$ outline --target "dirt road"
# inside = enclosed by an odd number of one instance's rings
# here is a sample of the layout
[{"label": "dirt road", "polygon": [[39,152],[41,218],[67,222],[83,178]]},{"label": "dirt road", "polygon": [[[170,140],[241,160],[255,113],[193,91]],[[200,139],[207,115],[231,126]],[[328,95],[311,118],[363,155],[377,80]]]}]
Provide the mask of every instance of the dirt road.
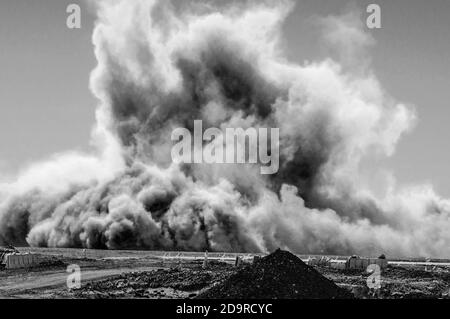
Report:
[{"label": "dirt road", "polygon": [[[0,297],[22,297],[27,294],[27,292],[59,287],[65,287],[69,273],[62,270],[52,271],[24,274],[22,274],[0,279]],[[149,271],[161,268],[162,267],[139,267],[137,268],[123,268],[99,270],[100,269],[81,269],[81,278],[82,284],[90,281],[97,280],[124,273],[138,272],[145,271]]]}]

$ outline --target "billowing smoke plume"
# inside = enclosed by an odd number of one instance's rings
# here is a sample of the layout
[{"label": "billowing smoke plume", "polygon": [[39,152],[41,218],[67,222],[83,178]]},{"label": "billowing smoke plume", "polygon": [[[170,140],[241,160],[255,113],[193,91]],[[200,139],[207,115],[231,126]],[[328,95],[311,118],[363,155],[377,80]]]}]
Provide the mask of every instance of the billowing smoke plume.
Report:
[{"label": "billowing smoke plume", "polygon": [[[98,15],[93,37],[98,64],[91,77],[91,90],[100,101],[97,111],[97,124],[92,136],[100,154],[66,154],[36,165],[21,175],[15,183],[3,184],[0,188],[0,241],[37,246],[102,248],[116,249],[127,248],[183,250],[248,251],[269,251],[278,247],[300,253],[371,254],[450,256],[450,201],[441,199],[427,186],[399,189],[388,178],[385,194],[376,196],[367,186],[360,168],[365,159],[393,155],[398,139],[414,125],[415,115],[411,108],[395,101],[386,94],[371,70],[367,48],[375,42],[364,30],[358,16],[352,13],[340,17],[330,16],[319,21],[334,58],[297,65],[287,60],[283,51],[282,24],[292,7],[291,3],[214,5],[195,3],[173,6],[166,1],[122,0],[96,3]],[[179,127],[192,128],[195,119],[203,120],[204,127],[280,127],[280,171],[272,176],[260,175],[257,165],[175,165],[170,158],[172,129]]]}]

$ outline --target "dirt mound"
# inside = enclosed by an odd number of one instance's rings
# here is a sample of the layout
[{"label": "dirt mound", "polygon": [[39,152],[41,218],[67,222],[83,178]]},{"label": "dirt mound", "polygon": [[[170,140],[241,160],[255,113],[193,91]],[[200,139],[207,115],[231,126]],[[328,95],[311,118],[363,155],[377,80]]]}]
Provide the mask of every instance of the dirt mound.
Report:
[{"label": "dirt mound", "polygon": [[335,299],[352,298],[352,295],[347,290],[340,288],[311,267],[308,266],[297,257],[290,253],[285,251],[277,250],[276,252],[262,259],[255,264],[246,266],[221,283],[216,285],[196,297],[203,299],[314,299]]}]

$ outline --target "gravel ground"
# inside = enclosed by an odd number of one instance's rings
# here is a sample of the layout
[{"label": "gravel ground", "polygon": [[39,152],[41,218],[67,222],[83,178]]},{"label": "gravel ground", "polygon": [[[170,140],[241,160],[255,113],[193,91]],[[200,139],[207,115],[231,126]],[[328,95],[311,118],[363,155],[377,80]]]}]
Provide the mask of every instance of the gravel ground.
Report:
[{"label": "gravel ground", "polygon": [[224,263],[210,263],[209,267],[205,269],[198,265],[190,265],[190,267],[176,267],[168,269],[160,269],[150,272],[141,272],[124,274],[99,281],[88,283],[80,289],[73,292],[73,297],[78,298],[180,298],[187,298],[196,296],[201,291],[210,287],[215,283],[220,282],[229,277],[236,270],[231,266]]},{"label": "gravel ground", "polygon": [[432,271],[426,271],[412,267],[399,267],[388,266],[388,268],[381,273],[381,289],[376,292],[368,290],[366,282],[369,275],[363,272],[357,271],[341,271],[323,267],[317,268],[323,275],[332,280],[338,285],[352,291],[356,298],[365,299],[375,298],[388,299],[437,299],[441,298],[450,299],[450,269],[446,268],[439,268]]},{"label": "gravel ground", "polygon": [[[344,289],[357,298],[381,298],[394,299],[421,298],[450,298],[450,268],[442,266],[432,268],[425,272],[422,266],[389,266],[381,275],[381,288],[378,292],[370,291],[367,287],[368,274],[360,271],[337,270],[324,267],[309,267],[297,260],[295,256],[284,253],[271,261],[269,257],[260,265],[249,265],[237,268],[225,263],[210,261],[207,269],[202,269],[202,260],[190,261],[169,260],[165,262],[145,252],[105,252],[76,250],[40,249],[34,252],[40,255],[41,264],[30,269],[4,270],[0,271],[0,297],[17,298],[194,298],[198,296],[213,298],[238,296],[253,298],[260,296],[271,298],[319,298],[330,293],[328,288],[337,286]],[[74,263],[80,266],[83,274],[82,288],[78,290],[68,290],[66,284],[67,273],[66,266]],[[331,298],[337,296],[331,293]]]}]

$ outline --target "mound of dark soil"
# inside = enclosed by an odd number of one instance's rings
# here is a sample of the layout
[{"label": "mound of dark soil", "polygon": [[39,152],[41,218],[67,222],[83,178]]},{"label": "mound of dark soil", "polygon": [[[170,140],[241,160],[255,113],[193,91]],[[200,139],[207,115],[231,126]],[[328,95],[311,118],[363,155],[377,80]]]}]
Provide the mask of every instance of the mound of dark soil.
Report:
[{"label": "mound of dark soil", "polygon": [[303,262],[297,257],[290,253],[285,251],[278,250],[272,254],[263,258],[255,264],[245,266],[227,279],[200,294],[197,298],[204,299],[337,299],[352,298],[351,293],[344,289],[339,287]]}]

